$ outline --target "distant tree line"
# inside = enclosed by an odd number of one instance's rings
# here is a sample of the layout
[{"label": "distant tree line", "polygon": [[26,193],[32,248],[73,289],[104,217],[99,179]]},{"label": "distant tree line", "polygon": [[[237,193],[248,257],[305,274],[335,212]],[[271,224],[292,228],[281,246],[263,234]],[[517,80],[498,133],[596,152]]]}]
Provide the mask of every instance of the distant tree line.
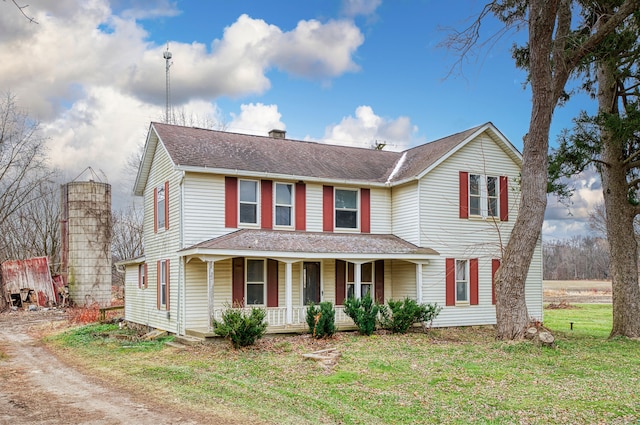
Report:
[{"label": "distant tree line", "polygon": [[610,261],[608,240],[598,236],[576,236],[569,239],[543,242],[543,280],[604,280],[609,279],[609,267]]}]

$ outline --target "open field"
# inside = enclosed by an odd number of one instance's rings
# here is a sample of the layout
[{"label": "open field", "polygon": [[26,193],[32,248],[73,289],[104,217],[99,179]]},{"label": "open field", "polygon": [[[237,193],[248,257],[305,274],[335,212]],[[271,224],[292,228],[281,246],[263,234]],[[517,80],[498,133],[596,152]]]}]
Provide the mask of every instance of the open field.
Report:
[{"label": "open field", "polygon": [[589,280],[545,280],[543,283],[543,299],[545,303],[557,303],[564,301],[571,303],[611,303],[611,281]]},{"label": "open field", "polygon": [[[78,328],[50,338],[47,343],[60,357],[122,390],[147,394],[171,407],[190,408],[202,415],[215,415],[234,419],[239,423],[342,424],[469,423],[492,424],[635,424],[640,418],[640,377],[635,371],[640,370],[640,342],[626,339],[606,340],[611,324],[611,304],[584,304],[569,309],[545,311],[545,323],[556,335],[556,348],[539,347],[529,342],[506,343],[495,341],[492,327],[433,329],[428,333],[397,335],[379,333],[367,338],[351,332],[341,333],[328,340],[314,340],[307,335],[268,337],[250,349],[232,350],[227,342],[178,349],[161,344],[138,343],[117,335],[125,332],[112,325]],[[303,358],[301,354],[334,346],[342,355],[335,366],[326,368]]]}]

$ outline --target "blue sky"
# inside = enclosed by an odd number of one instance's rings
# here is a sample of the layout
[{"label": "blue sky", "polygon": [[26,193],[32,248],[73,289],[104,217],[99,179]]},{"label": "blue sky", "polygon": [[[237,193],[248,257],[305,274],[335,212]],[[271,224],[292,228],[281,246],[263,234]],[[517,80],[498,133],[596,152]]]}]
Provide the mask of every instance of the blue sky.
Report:
[{"label": "blue sky", "polygon": [[[165,0],[124,1],[32,0],[25,11],[38,21],[37,26],[23,19],[10,1],[0,3],[0,45],[6,55],[0,68],[1,88],[17,96],[17,102],[40,120],[51,149],[52,163],[71,179],[88,166],[101,171],[114,188],[115,205],[125,204],[133,182],[125,164],[142,145],[150,120],[162,121],[165,102],[165,64],[162,54],[168,45],[174,57],[170,68],[172,109],[197,126],[217,121],[219,129],[264,135],[272,128],[284,128],[290,138],[367,147],[379,140],[388,143],[388,149],[398,150],[443,137],[491,120],[519,150],[529,125],[530,92],[522,87],[527,75],[515,67],[509,51],[514,41],[522,41],[526,34],[508,33],[456,69],[457,54],[441,46],[448,33],[445,28],[464,29],[482,8],[482,1],[380,0],[169,1]],[[597,179],[586,176],[576,180],[578,190],[570,215],[551,200],[544,231],[546,238],[560,238],[585,233],[588,212],[600,197]],[[551,136],[552,143],[561,129],[569,126],[577,111],[595,107],[586,96],[578,96],[556,113]],[[492,19],[483,26],[483,35],[490,36],[501,28],[500,23]]]}]

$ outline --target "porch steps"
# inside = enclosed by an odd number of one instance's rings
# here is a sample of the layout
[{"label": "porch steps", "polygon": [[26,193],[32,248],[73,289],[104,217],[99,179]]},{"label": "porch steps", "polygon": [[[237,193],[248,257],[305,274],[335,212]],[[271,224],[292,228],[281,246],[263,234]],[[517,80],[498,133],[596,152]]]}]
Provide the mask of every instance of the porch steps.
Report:
[{"label": "porch steps", "polygon": [[201,343],[208,338],[215,338],[216,334],[212,331],[206,328],[191,328],[185,330],[185,337],[190,337],[199,339]]},{"label": "porch steps", "polygon": [[192,346],[200,344],[204,342],[204,338],[188,335],[176,335],[174,338],[174,342],[181,345],[186,346]]}]

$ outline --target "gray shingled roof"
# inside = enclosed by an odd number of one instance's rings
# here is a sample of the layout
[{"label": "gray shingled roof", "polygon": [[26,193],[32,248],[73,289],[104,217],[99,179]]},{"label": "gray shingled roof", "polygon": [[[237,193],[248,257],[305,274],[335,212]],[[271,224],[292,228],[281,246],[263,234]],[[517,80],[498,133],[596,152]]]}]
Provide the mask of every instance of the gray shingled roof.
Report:
[{"label": "gray shingled roof", "polygon": [[363,254],[378,255],[382,254],[415,255],[440,255],[435,250],[428,248],[419,247],[393,235],[385,234],[355,234],[268,230],[242,229],[223,236],[199,243],[183,250],[204,252],[208,250],[235,251],[249,250],[256,251],[298,253],[337,254]]},{"label": "gray shingled roof", "polygon": [[384,182],[393,169],[396,162],[400,157],[400,153],[283,139],[185,127],[154,123],[153,126],[176,165],[271,173],[284,175],[303,176],[320,178]]},{"label": "gray shingled roof", "polygon": [[405,158],[402,164],[389,179],[404,153],[292,140],[250,135],[156,123],[151,124],[174,162],[178,166],[259,172],[334,180],[357,181],[368,181],[372,183],[380,183],[401,181],[416,176],[481,128],[480,126],[405,151]]}]

